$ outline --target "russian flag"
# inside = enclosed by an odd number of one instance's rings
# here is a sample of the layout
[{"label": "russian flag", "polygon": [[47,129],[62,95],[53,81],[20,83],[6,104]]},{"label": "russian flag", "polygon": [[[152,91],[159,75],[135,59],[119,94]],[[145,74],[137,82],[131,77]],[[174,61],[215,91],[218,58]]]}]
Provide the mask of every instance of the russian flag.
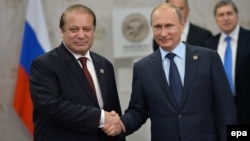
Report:
[{"label": "russian flag", "polygon": [[33,131],[34,129],[32,115],[33,108],[31,99],[29,91],[29,80],[30,68],[32,60],[38,56],[42,54],[43,54],[51,49],[50,40],[49,42],[48,32],[46,24],[45,17],[43,11],[42,4],[40,0],[29,0],[27,10],[25,23],[24,27],[24,31],[21,51],[20,60],[17,73],[16,87],[14,96],[14,100],[13,105],[15,110],[21,119],[24,124],[33,136]]}]

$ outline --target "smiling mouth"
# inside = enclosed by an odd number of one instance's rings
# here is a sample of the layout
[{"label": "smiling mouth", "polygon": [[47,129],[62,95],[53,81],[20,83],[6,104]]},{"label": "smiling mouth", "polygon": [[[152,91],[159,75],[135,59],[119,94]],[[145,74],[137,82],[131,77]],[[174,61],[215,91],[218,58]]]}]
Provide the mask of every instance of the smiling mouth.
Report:
[{"label": "smiling mouth", "polygon": [[87,42],[76,42],[76,45],[83,45],[87,44]]},{"label": "smiling mouth", "polygon": [[160,41],[164,43],[168,42],[169,41],[171,40],[169,39],[161,39]]}]

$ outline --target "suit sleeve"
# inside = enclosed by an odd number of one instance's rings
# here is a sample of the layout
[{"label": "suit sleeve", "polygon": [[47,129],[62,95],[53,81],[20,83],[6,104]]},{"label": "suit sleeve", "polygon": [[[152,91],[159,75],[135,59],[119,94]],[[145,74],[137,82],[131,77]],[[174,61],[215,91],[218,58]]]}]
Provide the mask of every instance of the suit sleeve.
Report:
[{"label": "suit sleeve", "polygon": [[213,94],[215,105],[215,107],[214,107],[217,117],[217,128],[219,132],[219,135],[220,141],[226,141],[226,125],[231,124],[236,124],[236,110],[233,98],[228,81],[227,80],[225,72],[220,58],[217,52],[214,52],[212,62],[212,78]]},{"label": "suit sleeve", "polygon": [[125,113],[121,118],[126,128],[126,133],[127,135],[131,134],[135,131],[139,129],[146,121],[149,115],[148,114],[148,108],[144,97],[143,94],[141,83],[140,74],[140,68],[135,63],[134,68],[133,77],[132,92],[131,97],[128,108],[125,112]]},{"label": "suit sleeve", "polygon": [[[61,86],[58,79],[59,79],[53,67],[56,67],[56,65],[52,66],[53,63],[47,63],[49,59],[42,60],[37,59],[32,62],[30,77],[30,91],[34,107],[34,116],[35,124],[46,124],[46,122],[52,124],[61,128],[66,128],[72,130],[76,130],[82,132],[97,132],[100,118],[101,114],[101,110],[95,107],[86,106],[82,104],[72,102],[66,98],[61,95],[63,86]],[[74,95],[73,91],[71,95]]]}]

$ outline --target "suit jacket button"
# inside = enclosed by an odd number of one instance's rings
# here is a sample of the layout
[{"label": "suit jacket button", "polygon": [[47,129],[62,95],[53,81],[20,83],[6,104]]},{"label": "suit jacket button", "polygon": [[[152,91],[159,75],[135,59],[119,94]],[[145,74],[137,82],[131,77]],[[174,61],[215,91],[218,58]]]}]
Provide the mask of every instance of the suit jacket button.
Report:
[{"label": "suit jacket button", "polygon": [[182,114],[178,114],[178,118],[182,118]]}]

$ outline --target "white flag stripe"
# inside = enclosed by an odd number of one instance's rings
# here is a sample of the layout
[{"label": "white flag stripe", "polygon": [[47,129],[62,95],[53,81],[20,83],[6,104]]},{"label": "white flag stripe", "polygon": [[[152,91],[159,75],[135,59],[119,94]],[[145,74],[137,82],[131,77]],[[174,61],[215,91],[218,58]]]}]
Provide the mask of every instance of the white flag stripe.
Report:
[{"label": "white flag stripe", "polygon": [[42,4],[40,0],[30,0],[28,3],[27,18],[27,22],[28,22],[35,33],[37,37],[38,41],[45,52],[51,50],[51,46],[49,38],[48,29],[46,25],[46,22],[44,14],[42,7]]}]

